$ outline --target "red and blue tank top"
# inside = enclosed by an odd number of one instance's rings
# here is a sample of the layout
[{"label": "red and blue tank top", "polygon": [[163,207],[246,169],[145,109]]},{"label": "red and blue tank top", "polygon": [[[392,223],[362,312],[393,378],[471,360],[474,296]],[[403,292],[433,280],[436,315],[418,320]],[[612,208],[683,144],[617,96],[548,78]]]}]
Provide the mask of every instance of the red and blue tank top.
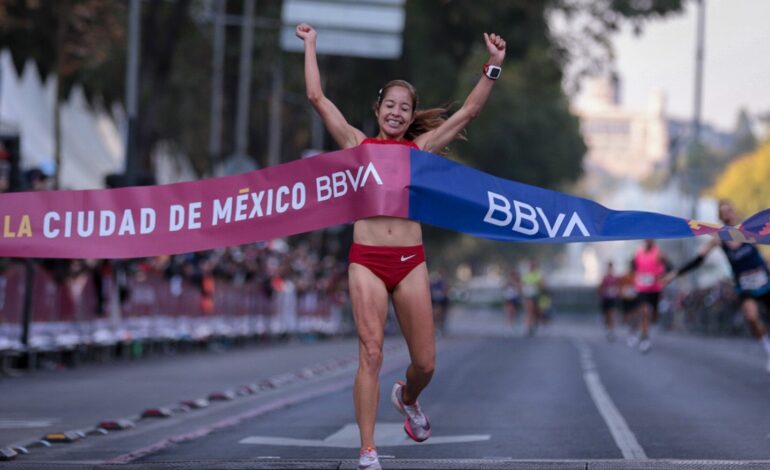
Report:
[{"label": "red and blue tank top", "polygon": [[371,137],[366,137],[361,143],[361,145],[366,144],[379,144],[398,145],[402,145],[410,147],[419,150],[421,149],[413,141],[405,139],[400,140],[380,139],[375,138]]}]

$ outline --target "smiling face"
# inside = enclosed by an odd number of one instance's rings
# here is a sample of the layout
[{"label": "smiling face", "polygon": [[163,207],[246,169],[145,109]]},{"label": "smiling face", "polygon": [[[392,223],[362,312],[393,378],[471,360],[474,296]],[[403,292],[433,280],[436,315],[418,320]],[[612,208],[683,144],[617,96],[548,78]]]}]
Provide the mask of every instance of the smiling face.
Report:
[{"label": "smiling face", "polygon": [[400,140],[414,120],[414,99],[412,93],[406,88],[402,86],[392,86],[387,88],[383,92],[383,96],[375,113],[380,130],[378,138],[385,139]]}]

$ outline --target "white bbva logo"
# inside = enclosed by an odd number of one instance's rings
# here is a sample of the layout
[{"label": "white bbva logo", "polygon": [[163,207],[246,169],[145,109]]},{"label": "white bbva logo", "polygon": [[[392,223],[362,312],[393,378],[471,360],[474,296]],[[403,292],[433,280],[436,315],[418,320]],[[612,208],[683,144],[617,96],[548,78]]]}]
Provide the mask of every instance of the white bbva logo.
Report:
[{"label": "white bbva logo", "polygon": [[489,191],[487,191],[489,208],[483,222],[502,227],[512,224],[511,230],[527,235],[534,235],[538,233],[542,224],[549,238],[562,237],[570,237],[576,228],[583,236],[591,236],[577,212],[573,211],[567,223],[559,235],[560,229],[566,217],[565,213],[559,213],[552,222],[541,208],[516,200],[509,201],[505,196]]}]

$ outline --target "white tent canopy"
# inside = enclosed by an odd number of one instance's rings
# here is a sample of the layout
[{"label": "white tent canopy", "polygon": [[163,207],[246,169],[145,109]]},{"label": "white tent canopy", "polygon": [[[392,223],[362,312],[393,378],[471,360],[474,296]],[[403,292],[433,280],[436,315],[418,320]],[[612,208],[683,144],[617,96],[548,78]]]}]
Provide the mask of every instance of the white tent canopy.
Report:
[{"label": "white tent canopy", "polygon": [[[62,189],[95,189],[104,187],[104,179],[107,174],[123,172],[124,167],[124,139],[115,118],[122,119],[122,110],[116,109],[111,114],[89,105],[80,86],[75,86],[61,108],[62,156],[61,160],[60,185]],[[27,61],[19,78],[13,65],[9,50],[1,50],[0,55],[0,121],[18,126],[21,139],[21,163],[22,169],[52,165],[54,158],[54,108],[56,77],[50,77],[44,83],[32,61]]]}]

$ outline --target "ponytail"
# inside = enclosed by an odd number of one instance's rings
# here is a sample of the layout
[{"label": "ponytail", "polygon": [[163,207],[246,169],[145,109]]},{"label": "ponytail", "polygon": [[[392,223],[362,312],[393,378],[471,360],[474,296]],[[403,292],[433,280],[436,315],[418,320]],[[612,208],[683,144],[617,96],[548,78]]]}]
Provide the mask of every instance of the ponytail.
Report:
[{"label": "ponytail", "polygon": [[423,110],[415,110],[414,115],[414,121],[407,130],[405,134],[405,138],[412,140],[421,135],[438,127],[444,122],[446,121],[446,115],[448,111],[448,107],[437,107]]}]

